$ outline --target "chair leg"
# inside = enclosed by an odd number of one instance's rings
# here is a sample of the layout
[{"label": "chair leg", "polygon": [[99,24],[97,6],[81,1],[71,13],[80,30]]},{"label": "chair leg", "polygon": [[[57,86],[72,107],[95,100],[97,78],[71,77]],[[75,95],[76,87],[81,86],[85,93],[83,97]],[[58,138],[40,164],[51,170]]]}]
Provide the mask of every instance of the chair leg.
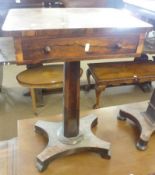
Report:
[{"label": "chair leg", "polygon": [[43,107],[44,106],[43,97],[43,91],[42,93],[43,89],[35,89],[36,102],[36,106],[39,107]]},{"label": "chair leg", "polygon": [[96,85],[95,87],[96,97],[96,104],[93,105],[93,109],[101,108],[100,107],[100,96],[102,91],[105,90],[106,86],[100,86]]},{"label": "chair leg", "polygon": [[36,106],[36,98],[35,89],[34,88],[30,88],[30,90],[32,101],[32,106],[34,114],[37,115]]}]

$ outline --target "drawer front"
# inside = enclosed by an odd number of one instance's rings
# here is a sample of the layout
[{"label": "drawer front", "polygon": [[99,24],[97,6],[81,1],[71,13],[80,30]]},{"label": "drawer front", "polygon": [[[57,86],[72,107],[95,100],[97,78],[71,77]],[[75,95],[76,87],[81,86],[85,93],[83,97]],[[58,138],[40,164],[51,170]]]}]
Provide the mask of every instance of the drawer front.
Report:
[{"label": "drawer front", "polygon": [[37,60],[42,61],[73,61],[89,59],[106,58],[118,57],[131,56],[135,55],[139,41],[139,37],[136,35],[137,36],[130,35],[132,36],[120,36],[108,37],[100,38],[102,37],[84,38],[59,38],[55,39],[45,38],[23,38],[22,41],[23,57],[25,61],[29,61],[31,60],[35,62],[37,62]]}]

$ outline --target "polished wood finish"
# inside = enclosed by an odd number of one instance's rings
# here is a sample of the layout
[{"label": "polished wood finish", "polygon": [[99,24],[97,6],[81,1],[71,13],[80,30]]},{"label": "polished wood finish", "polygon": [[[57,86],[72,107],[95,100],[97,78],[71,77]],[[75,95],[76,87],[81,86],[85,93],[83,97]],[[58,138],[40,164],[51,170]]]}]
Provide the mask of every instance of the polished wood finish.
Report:
[{"label": "polished wood finish", "polygon": [[155,89],[153,93],[153,94],[149,102],[148,106],[146,110],[142,110],[129,108],[127,107],[128,108],[123,107],[119,112],[118,119],[123,120],[129,119],[135,123],[140,132],[140,134],[136,145],[139,150],[146,150],[148,146],[148,143],[151,137],[155,131]]},{"label": "polished wood finish", "polygon": [[[25,9],[11,10],[9,13],[3,26],[5,33],[14,37],[16,42],[16,57],[19,64],[25,64],[25,58],[24,60],[25,53],[24,51],[25,47],[23,47],[26,40],[35,39],[42,37],[43,41],[49,41],[50,46],[43,47],[42,53],[45,51],[44,58],[47,59],[46,53],[52,52],[51,44],[51,40],[44,40],[44,38],[55,39],[62,41],[63,45],[61,47],[61,41],[56,45],[59,49],[55,53],[61,53],[61,56],[57,57],[54,59],[49,56],[48,61],[65,61],[65,77],[64,82],[66,82],[64,90],[64,124],[64,131],[62,135],[69,140],[77,137],[80,135],[78,126],[79,124],[79,77],[80,67],[79,61],[82,60],[96,59],[110,58],[116,58],[116,56],[127,56],[140,55],[142,50],[145,32],[151,30],[152,26],[151,25],[129,15],[121,11],[115,9],[89,8],[77,8],[41,9]],[[97,46],[98,43],[102,47],[101,41],[105,38],[106,42],[114,44],[112,41],[115,35],[118,39],[112,48],[103,50],[102,52]],[[38,51],[36,46],[36,50],[32,49],[31,55],[37,59],[33,60],[29,60],[29,63],[36,64],[34,63],[43,62],[42,60],[37,60]],[[125,39],[133,36],[137,39],[136,43]],[[60,48],[72,52],[69,55]],[[95,52],[91,52],[91,48],[95,49],[92,45],[96,45]],[[83,54],[83,50],[89,54]],[[79,56],[78,52],[82,53],[80,58]],[[40,41],[38,45],[40,50]],[[103,45],[108,47],[107,43]],[[120,38],[121,44],[118,42]],[[122,44],[126,49],[122,48]],[[117,52],[120,48],[121,52]],[[129,53],[125,54],[127,50]],[[38,159],[37,162],[42,161]],[[49,158],[53,160],[53,157]]]},{"label": "polished wood finish", "polygon": [[16,77],[20,85],[30,88],[30,91],[32,99],[32,106],[34,114],[37,115],[37,108],[36,110],[37,104],[37,94],[36,89],[47,88],[45,89],[52,88],[58,88],[63,87],[63,66],[62,64],[60,65],[53,65],[39,66],[32,68],[26,70],[19,73]]},{"label": "polished wood finish", "polygon": [[64,82],[64,127],[63,125],[64,130],[63,132],[65,137],[73,137],[78,135],[79,133],[79,116],[80,94],[80,62],[66,62],[65,65],[64,76],[65,81]]},{"label": "polished wood finish", "polygon": [[[35,64],[40,62],[71,61],[87,60],[92,59],[114,58],[119,57],[140,56],[143,48],[144,35],[147,30],[151,29],[151,25],[150,25],[139,20],[115,9],[88,8],[89,9],[73,8],[67,9],[35,9],[11,10],[8,15],[5,23],[4,24],[3,29],[7,35],[14,36],[15,40],[17,64]],[[102,17],[102,21],[98,20],[95,21],[91,20],[92,18],[97,19]],[[86,45],[89,45],[88,52],[86,49]],[[31,14],[31,18],[26,15],[23,14]],[[48,20],[52,19],[49,24]],[[56,16],[55,18],[55,14],[61,14]],[[114,21],[114,14],[116,17]],[[19,18],[20,15],[23,18]],[[39,22],[40,19],[42,23]],[[63,18],[60,16],[63,15]],[[18,23],[18,26],[15,24]]]},{"label": "polished wood finish", "polygon": [[63,66],[62,64],[58,64],[56,65],[48,65],[40,66],[33,68],[28,69],[21,72],[16,77],[18,81],[22,86],[36,88],[52,88],[52,86],[58,86],[62,87],[63,79]]},{"label": "polished wood finish", "polygon": [[37,157],[37,161],[36,165],[37,169],[41,172],[45,170],[51,161],[64,156],[70,155],[81,152],[87,151],[91,151],[95,153],[100,154],[102,158],[109,159],[111,158],[111,144],[98,138],[91,132],[92,128],[96,126],[97,122],[97,116],[95,115],[88,115],[80,120],[80,134],[76,137],[72,137],[69,139],[63,135],[62,130],[62,123],[60,122],[50,122],[39,120],[35,125],[36,132],[40,131],[39,132],[40,134],[47,135],[48,139],[48,143],[46,147]]},{"label": "polished wood finish", "polygon": [[[43,175],[49,175],[53,174],[62,175],[75,174],[76,170],[76,175],[87,174],[92,175],[96,174],[101,175],[105,174],[110,175],[118,174],[122,175],[127,174],[148,175],[155,172],[155,168],[154,164],[155,160],[154,152],[155,142],[155,135],[153,135],[149,143],[147,151],[139,151],[135,148],[134,143],[135,145],[139,133],[134,125],[130,122],[125,123],[117,120],[116,116],[119,110],[127,105],[121,105],[123,106],[118,106],[103,108],[96,110],[86,112],[81,114],[81,116],[85,116],[93,113],[98,116],[98,124],[93,130],[94,134],[99,138],[112,142],[112,158],[109,160],[101,159],[99,155],[87,152],[61,158],[56,160],[51,163],[46,171],[42,172]],[[60,115],[48,117],[37,118],[21,120],[18,121],[18,138],[17,171],[17,175],[25,175],[29,174],[36,175],[40,175],[40,172],[37,171],[35,167],[35,162],[37,154],[40,153],[47,144],[48,141],[45,136],[44,138],[38,134],[34,134],[34,125],[39,119],[56,122],[64,120],[61,114]],[[127,107],[138,109],[142,111],[146,109],[147,102],[141,102],[128,105]]]},{"label": "polished wood finish", "polygon": [[[90,37],[76,38],[64,38],[57,38],[55,39],[39,37],[35,38],[29,38],[22,40],[23,54],[23,62],[28,63],[33,61],[34,62],[39,61],[37,62],[52,61],[73,61],[82,60],[86,58],[93,59],[100,58],[102,55],[102,58],[109,58],[113,57],[113,52],[115,52],[115,57],[122,57],[135,56],[139,56],[139,53],[141,53],[143,48],[143,43],[138,43],[139,40],[139,42],[143,42],[144,38],[139,38],[139,34],[132,35],[128,34],[127,36],[122,34],[123,35],[107,34],[111,36],[97,37]],[[86,53],[85,48],[86,43],[90,43],[90,50]],[[49,50],[47,52],[46,49],[48,46]]]},{"label": "polished wood finish", "polygon": [[97,63],[92,63],[88,64],[87,76],[88,82],[88,88],[87,88],[89,91],[90,83],[90,76],[92,76],[95,81],[95,82],[96,102],[93,107],[94,108],[99,108],[100,106],[100,98],[101,94],[105,88],[109,86],[113,86],[129,84],[137,84],[149,82],[155,80],[155,62],[151,61],[131,62],[132,61],[128,62],[127,61],[125,62],[117,62]]}]

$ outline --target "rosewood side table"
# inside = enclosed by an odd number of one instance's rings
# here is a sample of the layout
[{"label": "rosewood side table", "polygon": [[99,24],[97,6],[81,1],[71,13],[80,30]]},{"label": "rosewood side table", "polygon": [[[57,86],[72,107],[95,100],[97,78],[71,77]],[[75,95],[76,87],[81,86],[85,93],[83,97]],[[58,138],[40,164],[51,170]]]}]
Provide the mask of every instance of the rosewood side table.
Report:
[{"label": "rosewood side table", "polygon": [[34,64],[44,62],[56,62],[61,61],[65,62],[64,71],[64,108],[63,112],[64,120],[62,123],[39,121],[35,124],[36,131],[42,131],[48,135],[49,142],[44,151],[37,156],[37,167],[39,171],[43,171],[48,165],[50,161],[61,156],[75,153],[80,151],[87,150],[100,153],[104,158],[110,158],[110,143],[104,141],[99,139],[91,133],[91,129],[97,122],[97,118],[93,115],[83,118],[79,122],[80,87],[80,61],[87,60],[110,58],[120,58],[132,56],[138,56],[142,53],[145,34],[147,31],[151,30],[152,25],[144,22],[121,11],[115,9],[91,8],[82,8],[48,9],[39,8],[37,9],[14,9],[9,11],[2,29],[6,34],[14,37],[16,53],[16,57],[18,64]]}]

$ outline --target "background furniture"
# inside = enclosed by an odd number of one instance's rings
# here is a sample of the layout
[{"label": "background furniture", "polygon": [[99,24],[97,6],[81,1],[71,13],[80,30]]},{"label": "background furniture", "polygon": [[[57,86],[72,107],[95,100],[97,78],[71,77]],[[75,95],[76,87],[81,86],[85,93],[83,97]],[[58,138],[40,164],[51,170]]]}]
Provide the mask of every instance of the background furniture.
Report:
[{"label": "background furniture", "polygon": [[[30,89],[32,100],[33,113],[37,115],[36,106],[36,94],[35,90],[39,88],[40,89],[46,89],[51,88],[49,89],[56,88],[62,88],[63,86],[63,81],[64,77],[63,70],[63,64],[56,64],[52,65],[43,65],[28,69],[19,73],[16,78],[20,85],[30,88]],[[83,71],[81,68],[80,71],[80,75],[81,77]]]},{"label": "background furniture", "polygon": [[120,120],[124,120],[129,119],[135,123],[140,132],[140,135],[136,145],[139,150],[146,150],[149,141],[151,137],[155,130],[155,91],[154,91],[152,96],[149,102],[149,104],[146,110],[139,110],[138,108],[134,109],[130,108],[130,107],[125,108],[125,107],[120,110],[118,115],[118,119]]},{"label": "background furniture", "polygon": [[62,87],[63,85],[63,65],[47,65],[43,66],[42,65],[32,68],[30,68],[26,70],[19,73],[16,78],[20,85],[24,86],[29,88],[30,90],[32,101],[32,106],[34,114],[37,115],[37,109],[36,111],[37,103],[36,99],[37,100],[36,92],[35,90],[39,88],[40,89],[52,88],[57,87]]},{"label": "background furniture", "polygon": [[[126,120],[126,118],[128,118],[136,123],[138,128],[140,129],[141,134],[139,139],[137,143],[137,148],[141,150],[145,150],[147,147],[148,142],[151,135],[154,131],[154,124],[155,116],[154,118],[155,100],[155,91],[154,91],[148,106],[146,111],[142,111],[138,109],[134,110],[133,110],[129,108],[125,108],[120,110],[120,116],[118,116],[119,119]],[[140,16],[141,18],[151,22],[154,26],[155,22],[155,1],[147,0],[141,0],[143,1],[135,0],[124,0],[128,9],[132,11],[130,12],[136,12],[135,16],[136,15]],[[153,52],[154,54],[155,49],[154,44],[155,46],[155,36],[154,36],[151,44],[148,39],[147,41],[150,45],[151,54]]]},{"label": "background furniture", "polygon": [[92,76],[95,81],[95,82],[96,102],[93,107],[95,109],[100,107],[100,98],[101,92],[103,92],[107,86],[114,86],[130,84],[136,84],[141,85],[139,84],[147,83],[151,81],[155,81],[155,63],[154,61],[132,62],[133,61],[127,62],[129,61],[123,62],[118,62],[98,63],[92,63],[88,64],[87,74],[88,84],[87,91],[88,89],[89,91],[91,82],[90,81],[90,76]]}]

